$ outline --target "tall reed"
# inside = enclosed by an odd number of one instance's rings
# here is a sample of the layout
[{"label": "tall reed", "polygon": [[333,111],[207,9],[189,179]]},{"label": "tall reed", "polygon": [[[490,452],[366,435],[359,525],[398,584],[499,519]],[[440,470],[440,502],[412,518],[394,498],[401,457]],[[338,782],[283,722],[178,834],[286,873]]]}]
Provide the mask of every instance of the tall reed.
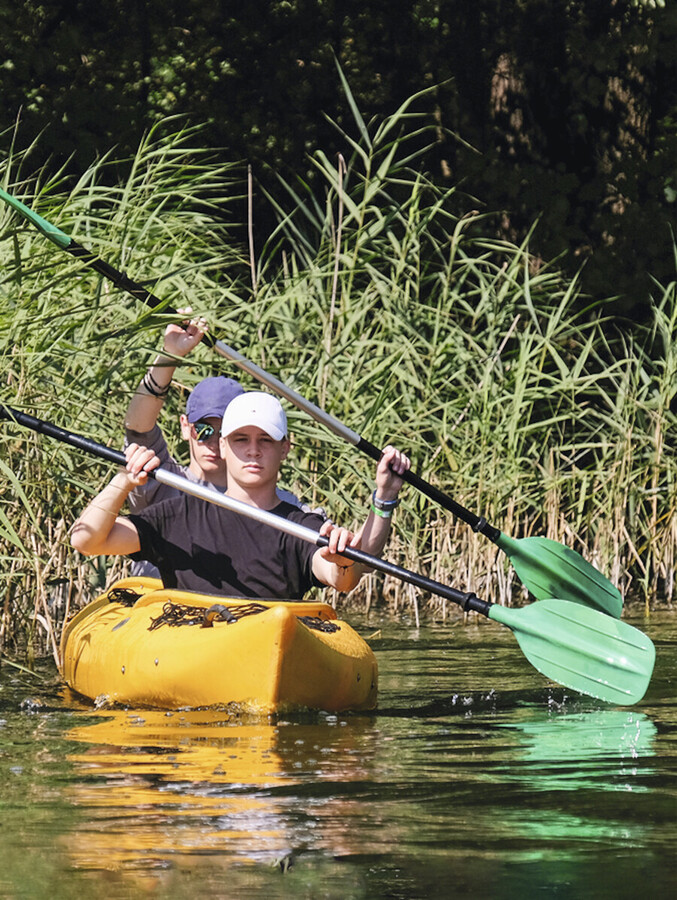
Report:
[{"label": "tall reed", "polygon": [[[393,442],[410,453],[417,472],[512,536],[542,534],[570,545],[592,561],[630,598],[649,606],[673,601],[676,526],[675,284],[657,288],[648,325],[629,325],[583,307],[578,284],[564,279],[555,266],[537,265],[528,248],[490,239],[480,215],[458,215],[456,192],[439,189],[416,169],[416,147],[422,144],[411,102],[380,123],[366,124],[354,108],[356,138],[345,133],[346,162],[315,156],[319,186],[284,184],[271,202],[281,222],[272,235],[247,237],[246,172],[218,162],[198,146],[200,131],[167,129],[150,134],[126,166],[111,157],[97,161],[74,186],[42,173],[24,178],[20,155],[0,166],[1,183],[49,219],[178,308],[190,306],[209,318],[213,332],[377,445]],[[0,362],[4,401],[106,443],[120,446],[125,405],[160,343],[166,316],[143,308],[49,243],[5,208],[0,209]],[[1,645],[56,651],[61,625],[70,611],[125,569],[124,560],[82,560],[70,549],[66,533],[78,511],[110,475],[109,468],[66,447],[4,424],[0,430]],[[526,599],[506,559],[487,541],[406,487],[386,556],[401,564],[501,604]],[[348,525],[365,516],[374,466],[296,410],[288,410],[295,447],[284,485]],[[174,452],[185,457],[175,422],[191,386],[208,373],[224,372],[255,384],[201,346],[178,372],[161,420]],[[406,615],[450,615],[445,602],[373,574],[349,600],[362,606],[381,604]]]}]

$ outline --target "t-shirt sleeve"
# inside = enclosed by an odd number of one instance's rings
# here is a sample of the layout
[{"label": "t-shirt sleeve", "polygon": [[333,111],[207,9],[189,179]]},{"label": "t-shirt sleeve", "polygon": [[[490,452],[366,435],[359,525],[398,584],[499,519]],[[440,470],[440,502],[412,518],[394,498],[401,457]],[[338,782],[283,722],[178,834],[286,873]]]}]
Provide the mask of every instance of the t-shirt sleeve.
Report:
[{"label": "t-shirt sleeve", "polygon": [[316,513],[326,518],[325,510],[322,507],[312,508],[293,493],[285,489],[278,487],[276,490],[276,494],[281,501],[302,510],[305,513]]},{"label": "t-shirt sleeve", "polygon": [[154,506],[152,510],[145,510],[143,515],[131,514],[128,518],[136,528],[139,538],[140,550],[128,556],[134,561],[145,560],[152,562],[157,565],[157,560],[160,553],[160,547],[161,543],[156,526],[154,514],[159,507]]},{"label": "t-shirt sleeve", "polygon": [[137,515],[133,514],[128,517],[136,528],[138,534],[140,547],[139,551],[127,556],[135,562],[146,561],[152,563],[158,569],[165,588],[177,588],[177,581],[175,567],[177,561],[177,548],[168,543],[163,534],[163,530],[166,519],[165,511],[171,516],[172,500],[153,505]]}]

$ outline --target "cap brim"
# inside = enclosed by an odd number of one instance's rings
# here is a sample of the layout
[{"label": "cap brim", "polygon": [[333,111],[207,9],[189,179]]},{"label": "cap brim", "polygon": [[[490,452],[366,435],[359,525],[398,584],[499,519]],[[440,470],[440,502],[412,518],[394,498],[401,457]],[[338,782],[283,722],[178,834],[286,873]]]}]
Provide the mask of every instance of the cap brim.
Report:
[{"label": "cap brim", "polygon": [[211,408],[207,408],[192,412],[187,416],[188,422],[192,424],[202,419],[206,419],[212,417],[222,419],[224,414],[224,410]]},{"label": "cap brim", "polygon": [[270,436],[273,440],[280,441],[286,438],[287,434],[280,429],[268,423],[263,423],[256,421],[248,420],[238,422],[231,427],[228,427],[226,431],[221,432],[222,436],[227,437],[239,430],[249,427],[256,427]]}]

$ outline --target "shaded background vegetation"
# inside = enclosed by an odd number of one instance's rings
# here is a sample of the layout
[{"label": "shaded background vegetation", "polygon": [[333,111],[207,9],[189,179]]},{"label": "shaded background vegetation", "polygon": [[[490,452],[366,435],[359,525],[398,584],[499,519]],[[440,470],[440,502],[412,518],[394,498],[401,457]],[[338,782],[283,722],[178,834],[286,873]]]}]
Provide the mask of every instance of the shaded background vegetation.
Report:
[{"label": "shaded background vegetation", "polygon": [[[338,58],[365,119],[388,113],[424,87],[437,86],[421,101],[428,120],[437,130],[420,163],[438,184],[458,186],[454,203],[459,214],[474,208],[491,213],[493,234],[519,243],[538,218],[531,244],[533,255],[549,261],[563,253],[562,264],[570,276],[584,263],[582,286],[592,295],[637,318],[645,313],[654,278],[665,281],[674,271],[672,228],[677,191],[677,5],[649,0],[615,0],[596,4],[575,0],[475,0],[388,0],[249,0],[242,4],[196,0],[43,0],[0,2],[0,119],[5,129],[1,147],[26,147],[45,129],[31,162],[80,175],[94,159],[116,144],[121,158],[134,153],[143,132],[166,115],[185,114],[191,124],[206,123],[203,140],[228,160],[247,159],[261,184],[274,191],[277,177],[317,178],[307,156],[321,146],[329,157],[341,149],[341,137],[328,119],[345,126],[351,115],[333,63]],[[260,203],[255,221],[263,232],[270,230],[267,205]],[[10,126],[19,118],[16,138]]]}]

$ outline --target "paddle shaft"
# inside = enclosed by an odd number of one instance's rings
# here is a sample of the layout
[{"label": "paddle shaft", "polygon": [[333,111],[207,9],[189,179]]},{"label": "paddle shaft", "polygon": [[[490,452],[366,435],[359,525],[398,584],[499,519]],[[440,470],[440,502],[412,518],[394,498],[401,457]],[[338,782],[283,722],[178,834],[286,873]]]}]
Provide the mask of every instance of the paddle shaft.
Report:
[{"label": "paddle shaft", "polygon": [[[311,402],[300,394],[223,342],[207,333],[202,340],[275,393],[284,398],[376,462],[380,460],[382,453],[381,449]],[[501,532],[489,524],[485,519],[474,514],[411,470],[407,470],[400,477],[479,532],[495,542]],[[162,303],[159,298],[121,272],[117,270],[76,242],[72,240],[67,251],[107,278],[117,287],[126,291],[137,299],[154,308]],[[177,311],[165,305],[163,310],[169,314],[178,315]]]},{"label": "paddle shaft", "polygon": [[[49,239],[58,246],[96,271],[119,288],[152,308],[162,305],[164,311],[171,315],[180,315],[142,285],[115,268],[5,191],[0,188],[0,197],[35,226]],[[314,404],[220,340],[207,333],[202,340],[240,368],[322,424],[328,429],[376,462],[380,461],[381,449]],[[489,524],[484,517],[478,516],[462,506],[449,496],[411,470],[407,470],[400,477],[467,524],[494,542],[500,538],[500,530]]]},{"label": "paddle shaft", "polygon": [[[277,529],[319,547],[327,547],[329,539],[302,525],[228,497],[212,488],[192,482],[188,479],[159,467],[148,474],[159,482]],[[340,554],[355,561],[411,584],[421,589],[441,596],[461,606],[464,610],[477,612],[488,617],[492,604],[479,598],[473,592],[465,593],[355,548],[348,548]],[[126,466],[126,458],[123,452],[99,443],[82,435],[72,432],[28,414],[0,404],[0,417],[17,423],[39,433],[44,434],[113,463]]]}]

